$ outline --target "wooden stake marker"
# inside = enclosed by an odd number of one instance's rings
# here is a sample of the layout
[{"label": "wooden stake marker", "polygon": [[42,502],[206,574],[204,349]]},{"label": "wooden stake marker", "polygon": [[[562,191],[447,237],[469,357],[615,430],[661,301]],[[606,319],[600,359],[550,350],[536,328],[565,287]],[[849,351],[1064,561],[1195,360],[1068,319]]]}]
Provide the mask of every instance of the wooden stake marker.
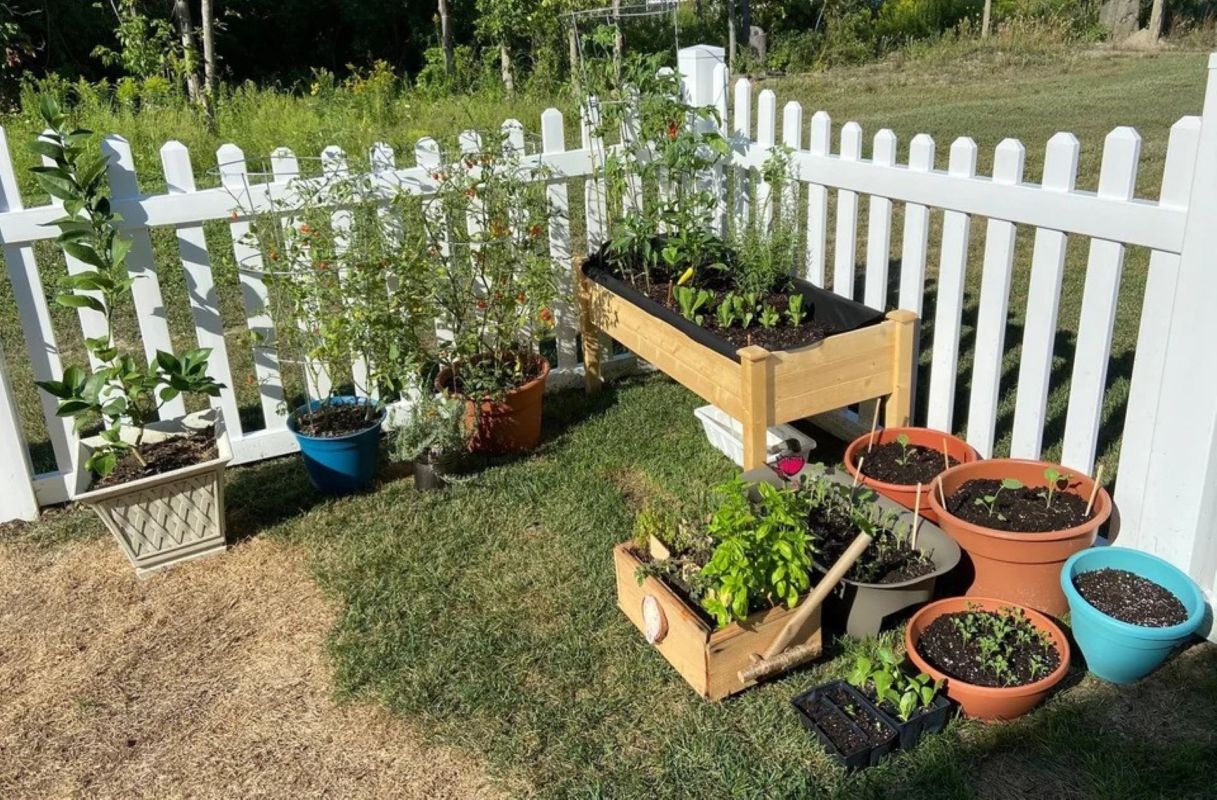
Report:
[{"label": "wooden stake marker", "polygon": [[923,484],[918,482],[916,490],[913,513],[912,526],[912,531],[910,541],[910,546],[912,550],[916,551],[916,542],[921,520],[919,515]]},{"label": "wooden stake marker", "polygon": [[867,449],[868,454],[873,448],[879,420],[880,404],[875,402],[875,410],[873,416],[872,424],[869,437]]},{"label": "wooden stake marker", "polygon": [[1096,497],[1101,485],[1104,466],[1100,464],[1097,469],[1093,482],[1092,488],[1085,511],[1085,516],[1089,517]]}]

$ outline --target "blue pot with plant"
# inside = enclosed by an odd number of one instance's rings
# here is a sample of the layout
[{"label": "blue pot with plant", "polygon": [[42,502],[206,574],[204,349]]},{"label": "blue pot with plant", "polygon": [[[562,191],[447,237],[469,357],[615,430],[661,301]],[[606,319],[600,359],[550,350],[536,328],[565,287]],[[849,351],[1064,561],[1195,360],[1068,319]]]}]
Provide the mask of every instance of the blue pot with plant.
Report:
[{"label": "blue pot with plant", "polygon": [[1205,603],[1201,591],[1188,575],[1161,558],[1141,551],[1120,547],[1097,547],[1078,552],[1067,560],[1062,570],[1061,585],[1069,605],[1073,635],[1086,660],[1089,671],[1098,677],[1114,683],[1131,683],[1153,672],[1180,646],[1196,633],[1205,616]]},{"label": "blue pot with plant", "polygon": [[315,400],[299,407],[288,419],[288,427],[296,437],[310,481],[320,491],[332,494],[348,494],[366,487],[373,479],[379,459],[381,430],[386,412],[369,399],[350,396],[335,396],[320,400]]}]

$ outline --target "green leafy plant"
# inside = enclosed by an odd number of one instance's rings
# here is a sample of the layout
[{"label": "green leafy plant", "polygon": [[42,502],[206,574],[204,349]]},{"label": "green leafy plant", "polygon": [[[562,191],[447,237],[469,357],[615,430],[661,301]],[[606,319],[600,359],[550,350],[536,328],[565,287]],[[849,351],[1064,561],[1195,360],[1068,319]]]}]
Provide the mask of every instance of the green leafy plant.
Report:
[{"label": "green leafy plant", "polygon": [[1006,478],[1001,480],[999,487],[990,495],[986,495],[981,498],[975,498],[974,504],[985,508],[988,512],[988,516],[992,517],[996,514],[997,518],[1004,521],[1007,518],[1002,514],[996,511],[997,503],[999,497],[1002,491],[1012,491],[1024,488],[1024,485],[1016,479],[1010,478]]},{"label": "green leafy plant", "polygon": [[890,707],[902,722],[906,722],[919,712],[929,709],[942,686],[943,680],[935,680],[924,672],[912,676],[902,668],[901,661],[890,647],[879,648],[876,662],[861,654],[857,657],[847,677],[848,681],[860,690],[873,692],[876,701]]},{"label": "green leafy plant", "polygon": [[803,295],[798,293],[792,293],[788,298],[788,306],[786,312],[787,317],[791,325],[797,327],[803,324],[807,319],[808,315],[805,305],[805,299]]},{"label": "green leafy plant", "polygon": [[737,304],[738,314],[741,320],[742,326],[745,329],[751,326],[756,317],[760,304],[760,300],[759,295],[755,292],[746,292],[738,296]]},{"label": "green leafy plant", "polygon": [[733,621],[745,619],[756,605],[764,603],[793,607],[810,586],[810,571],[816,543],[806,527],[806,503],[798,492],[790,489],[778,489],[764,483],[756,485],[757,501],[752,501],[747,487],[737,479],[718,488],[720,503],[707,525],[707,531],[716,544],[712,556],[700,573],[709,582],[702,604],[721,628]]},{"label": "green leafy plant", "polygon": [[761,326],[767,329],[775,329],[781,321],[781,315],[776,309],[768,305],[763,305],[760,310],[759,319]]},{"label": "green leafy plant", "polygon": [[445,393],[432,394],[423,392],[411,405],[408,413],[396,431],[396,457],[403,462],[421,460],[432,463],[447,461],[465,451],[471,433],[466,423],[466,403]]},{"label": "green leafy plant", "polygon": [[1062,481],[1067,482],[1072,476],[1066,473],[1062,473],[1054,468],[1050,467],[1045,469],[1043,473],[1047,483],[1044,489],[1039,492],[1039,496],[1044,499],[1046,508],[1051,508],[1054,497]]},{"label": "green leafy plant", "polygon": [[907,466],[910,462],[911,458],[917,453],[917,448],[910,446],[910,438],[904,433],[897,435],[896,442],[901,447],[901,456],[895,461],[902,466]]},{"label": "green leafy plant", "polygon": [[[100,478],[109,475],[127,454],[147,467],[140,450],[147,425],[158,419],[160,408],[180,395],[218,396],[224,386],[206,374],[211,349],[199,348],[177,355],[159,350],[147,365],[113,341],[113,312],[135,283],[125,264],[133,242],[118,233],[119,215],[112,210],[105,188],[106,158],[88,147],[93,136],[89,130],[67,128],[67,118],[53,99],[44,98],[40,111],[49,130],[31,143],[31,150],[53,163],[32,168],[36,180],[50,195],[63,201],[64,215],[53,222],[60,231],[56,241],[60,248],[89,267],[63,278],[56,303],[73,308],[88,308],[103,315],[104,334],[84,340],[96,367],[90,372],[76,364],[65,368],[60,380],[40,381],[38,386],[59,400],[57,415],[72,418],[77,432],[100,423],[102,444],[94,448],[84,466]],[[123,436],[126,428],[134,429],[133,435]]]},{"label": "green leafy plant", "polygon": [[715,310],[716,320],[719,328],[726,329],[731,327],[740,321],[737,311],[737,306],[736,302],[739,297],[733,293],[726,293],[720,297]]},{"label": "green leafy plant", "polygon": [[706,289],[700,289],[689,286],[678,286],[673,288],[673,295],[677,302],[682,317],[700,326],[704,320],[703,309],[707,308],[714,297],[713,293]]}]

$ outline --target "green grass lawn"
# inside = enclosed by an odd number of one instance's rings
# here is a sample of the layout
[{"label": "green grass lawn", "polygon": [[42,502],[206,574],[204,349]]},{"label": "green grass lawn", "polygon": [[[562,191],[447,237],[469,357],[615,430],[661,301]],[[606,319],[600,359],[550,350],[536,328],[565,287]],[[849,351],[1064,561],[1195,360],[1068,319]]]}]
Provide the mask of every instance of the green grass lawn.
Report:
[{"label": "green grass lawn", "polygon": [[[234,470],[227,483],[231,535],[279,537],[309,549],[317,578],[345,609],[330,642],[340,692],[358,702],[383,703],[437,739],[481,754],[498,776],[528,785],[541,797],[867,797],[954,798],[987,797],[1206,797],[1211,789],[1211,765],[1217,757],[1217,646],[1197,646],[1136,687],[1108,687],[1075,671],[1045,707],[1014,723],[992,726],[958,721],[917,749],[862,774],[849,775],[836,767],[802,727],[788,702],[797,692],[845,672],[854,655],[878,645],[829,639],[825,659],[717,704],[701,701],[616,608],[611,548],[630,535],[634,511],[648,498],[684,498],[734,474],[733,466],[705,442],[692,413],[698,399],[659,375],[620,382],[595,399],[573,392],[547,398],[545,442],[535,455],[487,467],[471,484],[421,495],[404,479],[348,499],[326,500],[311,492],[297,457]],[[79,509],[28,529],[23,537],[53,548],[65,539],[102,535],[100,525]],[[899,629],[883,638],[898,643]]]}]

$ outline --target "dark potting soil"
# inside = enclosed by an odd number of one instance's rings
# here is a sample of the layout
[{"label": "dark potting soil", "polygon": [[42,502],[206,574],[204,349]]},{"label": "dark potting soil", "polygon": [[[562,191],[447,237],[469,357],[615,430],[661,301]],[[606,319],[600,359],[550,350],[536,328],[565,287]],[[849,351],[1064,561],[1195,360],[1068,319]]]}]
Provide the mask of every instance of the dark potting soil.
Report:
[{"label": "dark potting soil", "polygon": [[[772,328],[764,328],[756,320],[746,329],[740,327],[720,328],[714,315],[719,296],[700,312],[705,314],[701,327],[738,348],[754,345],[773,351],[787,350],[816,343],[836,332],[827,326],[810,319],[798,326],[791,325],[785,315],[789,302],[787,295],[775,292],[765,294],[762,302],[775,308],[782,316],[778,325]],[[636,290],[647,295],[656,302],[669,307],[678,313],[679,306],[670,296],[672,281],[653,281],[649,290],[643,285],[633,285]]]},{"label": "dark potting soil", "polygon": [[[994,654],[985,655],[986,640],[991,644],[993,640],[984,630],[967,634],[956,621],[965,622],[969,616],[999,618],[1009,614],[980,610],[948,614],[938,617],[925,628],[917,642],[916,649],[929,664],[949,676],[973,685],[987,687],[1005,687],[1026,685],[1047,677],[1060,665],[1060,655],[1053,643],[1036,634],[1018,635],[1012,632],[1003,636]],[[1003,658],[1006,671],[999,670],[995,665]],[[1018,624],[1025,627],[1031,623],[1024,621]]]},{"label": "dark potting soil", "polygon": [[1105,568],[1078,574],[1073,580],[1075,587],[1085,600],[1104,614],[1124,622],[1149,627],[1166,627],[1184,623],[1188,617],[1187,609],[1177,596],[1160,585],[1126,570]]},{"label": "dark potting soil", "polygon": [[296,421],[298,433],[315,438],[332,438],[352,434],[372,427],[379,418],[379,412],[373,405],[361,403],[327,403],[310,412],[299,414]]},{"label": "dark potting soil", "polygon": [[[905,540],[899,540],[891,531],[881,531],[847,574],[849,580],[872,584],[893,584],[921,577],[934,571],[934,562],[920,551],[910,549]],[[819,535],[819,552],[816,556],[816,562],[829,569],[853,541],[858,532],[851,518],[835,507],[827,508],[821,506],[812,509],[808,521],[809,529]]]},{"label": "dark potting soil", "polygon": [[185,435],[173,437],[159,442],[142,444],[138,451],[145,463],[141,464],[134,455],[129,454],[120,460],[110,474],[96,482],[91,489],[101,489],[118,485],[206,462],[217,457],[218,451],[216,444],[214,426],[208,426]]},{"label": "dark potting soil", "polygon": [[[928,484],[946,469],[942,451],[928,447],[911,445],[904,448],[896,441],[872,447],[869,451],[857,454],[862,460],[862,475],[889,484],[914,486],[919,483]],[[951,466],[958,465],[958,460],[949,457]]]},{"label": "dark potting soil", "polygon": [[829,706],[818,699],[804,704],[803,709],[816,724],[829,738],[842,754],[848,755],[861,750],[883,744],[890,737],[890,732],[875,714],[858,703],[856,699],[841,688],[834,688],[821,695],[845,715],[835,713]]},{"label": "dark potting soil", "polygon": [[[1054,493],[1049,507],[1045,495],[1046,489],[1039,487],[1026,487],[1019,489],[1001,489],[1001,481],[994,479],[974,479],[966,482],[947,499],[947,510],[956,517],[987,528],[1004,531],[1028,533],[1059,531],[1075,527],[1087,521],[1093,515],[1086,513],[1087,499],[1066,490],[1059,490]],[[987,496],[996,496],[992,513],[983,499]]]}]

